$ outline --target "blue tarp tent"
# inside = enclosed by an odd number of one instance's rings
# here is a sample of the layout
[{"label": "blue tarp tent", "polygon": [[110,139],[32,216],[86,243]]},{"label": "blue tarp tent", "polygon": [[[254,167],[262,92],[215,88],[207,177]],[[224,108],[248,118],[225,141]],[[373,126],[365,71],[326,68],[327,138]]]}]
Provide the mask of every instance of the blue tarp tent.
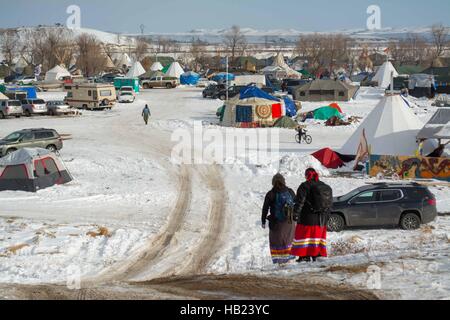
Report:
[{"label": "blue tarp tent", "polygon": [[196,85],[198,82],[200,78],[200,75],[192,71],[184,73],[180,77],[180,83],[183,85]]},{"label": "blue tarp tent", "polygon": [[212,77],[212,80],[219,83],[221,82],[225,82],[227,79],[228,77],[228,81],[232,81],[235,80],[235,76],[233,74],[229,73],[219,73]]},{"label": "blue tarp tent", "polygon": [[297,115],[297,109],[295,104],[293,100],[286,96],[286,97],[283,98],[285,103],[286,109],[286,115],[289,117],[293,117]]},{"label": "blue tarp tent", "polygon": [[36,99],[37,97],[36,87],[32,86],[6,86],[6,91],[13,92],[26,92],[27,94],[27,98],[30,99]]},{"label": "blue tarp tent", "polygon": [[240,99],[256,98],[260,98],[274,101],[278,102],[280,101],[279,99],[272,96],[259,88],[255,86],[248,86],[240,91]]}]

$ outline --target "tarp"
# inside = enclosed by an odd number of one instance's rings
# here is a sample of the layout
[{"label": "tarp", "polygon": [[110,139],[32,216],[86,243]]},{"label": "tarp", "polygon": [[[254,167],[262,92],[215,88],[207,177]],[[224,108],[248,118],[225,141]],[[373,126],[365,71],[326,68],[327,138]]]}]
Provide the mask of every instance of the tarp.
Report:
[{"label": "tarp", "polygon": [[291,118],[287,116],[285,116],[280,118],[274,123],[274,127],[279,128],[285,128],[294,129],[298,127],[298,124]]},{"label": "tarp", "polygon": [[30,99],[35,99],[37,98],[37,94],[36,87],[32,86],[5,86],[5,91],[12,92],[24,92],[27,94],[27,98]]},{"label": "tarp", "polygon": [[333,117],[343,118],[342,117],[342,116],[337,109],[333,108],[329,106],[326,106],[315,110],[314,113],[314,119],[319,120],[328,120]]},{"label": "tarp", "polygon": [[340,106],[336,103],[331,103],[329,106],[336,109],[337,110],[338,110],[342,115],[343,111]]},{"label": "tarp", "polygon": [[249,86],[241,90],[239,98],[241,99],[256,98],[260,98],[273,101],[280,101],[279,99],[272,96],[261,89],[255,86]]},{"label": "tarp", "polygon": [[297,109],[295,103],[290,97],[286,96],[283,99],[285,103],[286,109],[286,115],[289,117],[295,117],[297,114]]},{"label": "tarp", "polygon": [[418,134],[417,137],[419,139],[450,139],[450,108],[440,108],[434,115],[430,120]]},{"label": "tarp", "polygon": [[180,83],[183,85],[196,85],[198,82],[200,78],[200,75],[194,72],[190,71],[185,73],[180,76]]},{"label": "tarp", "polygon": [[318,160],[321,164],[327,168],[332,169],[336,169],[341,167],[345,165],[345,164],[340,158],[338,154],[332,150],[328,148],[327,148],[320,150],[312,154],[312,156]]},{"label": "tarp", "polygon": [[228,81],[232,81],[235,80],[235,76],[233,74],[229,73],[218,73],[212,77],[212,80],[219,83],[220,82],[225,82],[227,79],[228,77]]}]

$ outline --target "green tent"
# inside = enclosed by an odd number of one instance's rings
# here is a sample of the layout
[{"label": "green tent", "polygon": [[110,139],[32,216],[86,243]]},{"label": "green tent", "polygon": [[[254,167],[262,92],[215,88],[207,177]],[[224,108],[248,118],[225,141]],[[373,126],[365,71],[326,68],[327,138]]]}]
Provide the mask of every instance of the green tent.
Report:
[{"label": "green tent", "polygon": [[285,116],[280,118],[274,123],[273,127],[280,128],[285,128],[294,129],[298,127],[298,125],[292,118]]},{"label": "green tent", "polygon": [[318,109],[314,111],[314,119],[319,120],[328,120],[333,117],[335,116],[341,119],[342,119],[342,116],[337,109],[333,108],[329,106],[327,106]]},{"label": "green tent", "polygon": [[169,65],[167,65],[160,71],[163,72],[165,74],[166,74],[170,67],[170,63]]},{"label": "green tent", "polygon": [[314,78],[313,75],[310,74],[307,70],[303,69],[302,70],[298,70],[298,72],[302,74],[303,78]]}]

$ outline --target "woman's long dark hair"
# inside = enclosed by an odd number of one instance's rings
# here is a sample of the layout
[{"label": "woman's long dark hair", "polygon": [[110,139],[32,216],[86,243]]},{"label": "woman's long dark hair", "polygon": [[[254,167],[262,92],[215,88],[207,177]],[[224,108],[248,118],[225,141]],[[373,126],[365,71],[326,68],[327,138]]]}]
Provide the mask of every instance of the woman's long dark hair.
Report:
[{"label": "woman's long dark hair", "polygon": [[282,175],[278,173],[273,177],[272,184],[275,190],[282,190],[286,188],[286,183],[285,179]]}]

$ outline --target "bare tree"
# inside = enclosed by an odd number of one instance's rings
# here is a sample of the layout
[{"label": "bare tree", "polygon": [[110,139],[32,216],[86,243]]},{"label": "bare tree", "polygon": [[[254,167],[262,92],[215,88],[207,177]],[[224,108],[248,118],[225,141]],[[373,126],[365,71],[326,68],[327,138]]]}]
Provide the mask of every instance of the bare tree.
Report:
[{"label": "bare tree", "polygon": [[149,44],[144,38],[140,37],[137,40],[135,48],[133,51],[133,54],[136,61],[141,61],[149,51]]},{"label": "bare tree", "polygon": [[241,53],[242,55],[245,50],[247,45],[247,41],[245,36],[241,31],[240,27],[235,25],[226,33],[226,34],[224,38],[225,45],[227,50],[232,53],[231,54],[231,61],[234,61],[236,56],[240,53]]},{"label": "bare tree", "polygon": [[77,67],[83,72],[85,76],[91,76],[97,74],[105,69],[106,61],[105,56],[102,50],[102,46],[99,40],[95,36],[86,34],[82,34],[76,38],[76,42],[78,49],[78,53],[79,55],[77,63]]},{"label": "bare tree", "polygon": [[18,34],[16,30],[8,29],[7,29],[0,34],[1,51],[5,59],[6,62],[10,67],[13,62],[13,61],[17,54],[18,48]]},{"label": "bare tree", "polygon": [[199,71],[201,67],[205,65],[206,61],[205,53],[207,44],[199,39],[193,39],[190,48],[190,54],[193,60],[192,61],[192,66],[195,71]]},{"label": "bare tree", "polygon": [[438,58],[443,56],[443,55],[446,50],[449,43],[449,29],[443,25],[441,24],[437,24],[432,27],[432,31],[433,49],[433,61]]}]

